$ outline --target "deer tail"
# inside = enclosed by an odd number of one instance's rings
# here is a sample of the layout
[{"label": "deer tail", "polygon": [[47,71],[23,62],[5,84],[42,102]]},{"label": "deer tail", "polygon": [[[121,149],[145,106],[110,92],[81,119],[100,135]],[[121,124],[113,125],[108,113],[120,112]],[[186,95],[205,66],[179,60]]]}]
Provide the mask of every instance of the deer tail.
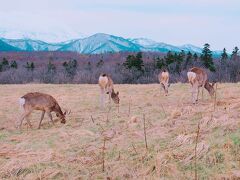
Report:
[{"label": "deer tail", "polygon": [[19,100],[20,110],[23,111],[24,109],[25,99],[23,98],[19,98]]},{"label": "deer tail", "polygon": [[196,79],[196,73],[192,72],[188,72],[187,75],[188,79],[191,84],[195,84],[194,83]]}]

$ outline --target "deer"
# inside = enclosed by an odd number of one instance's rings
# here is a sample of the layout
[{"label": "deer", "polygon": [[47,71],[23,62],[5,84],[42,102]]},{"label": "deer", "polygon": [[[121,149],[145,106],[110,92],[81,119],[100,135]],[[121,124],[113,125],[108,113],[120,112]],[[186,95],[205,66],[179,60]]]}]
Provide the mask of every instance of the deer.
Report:
[{"label": "deer", "polygon": [[105,103],[105,94],[108,94],[109,96],[109,102],[111,102],[111,98],[115,104],[119,104],[120,101],[119,96],[119,92],[116,92],[115,94],[113,83],[113,81],[110,76],[104,73],[99,76],[99,78],[98,83],[100,87],[101,92],[100,103],[102,107]]},{"label": "deer", "polygon": [[[33,110],[38,110],[42,111],[42,113],[39,124],[38,129],[40,129],[42,121],[44,117],[44,116],[46,112],[51,121],[54,126],[54,122],[52,117],[51,112],[55,112],[57,117],[59,117],[61,121],[61,123],[65,124],[66,122],[65,115],[66,117],[67,111],[66,111],[63,113],[60,106],[59,105],[55,98],[54,98],[50,95],[38,92],[32,92],[26,94],[20,98],[19,97],[19,101],[20,107],[24,110],[23,112],[19,119],[19,123],[18,128],[22,129],[21,128],[23,120],[25,119],[27,120],[27,124],[32,128],[32,126],[29,120],[29,117]],[[67,113],[70,114],[70,112]]]},{"label": "deer", "polygon": [[169,95],[168,94],[168,89],[170,85],[169,82],[169,72],[168,71],[164,69],[163,71],[159,73],[158,78],[161,85],[165,93],[165,96]]},{"label": "deer", "polygon": [[190,69],[187,74],[188,80],[190,83],[192,87],[192,103],[194,104],[198,102],[199,88],[202,87],[202,92],[204,87],[209,93],[211,97],[213,97],[215,93],[214,86],[215,82],[214,81],[211,85],[208,80],[208,76],[205,70],[201,68],[195,67],[194,67]]}]

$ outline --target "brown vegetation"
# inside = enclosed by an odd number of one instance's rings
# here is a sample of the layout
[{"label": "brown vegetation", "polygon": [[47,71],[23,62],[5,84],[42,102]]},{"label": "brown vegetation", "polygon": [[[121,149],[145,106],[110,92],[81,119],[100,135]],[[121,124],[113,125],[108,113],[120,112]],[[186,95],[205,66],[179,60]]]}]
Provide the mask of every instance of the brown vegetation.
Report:
[{"label": "brown vegetation", "polygon": [[[189,98],[190,84],[173,84],[168,96],[164,96],[159,84],[143,85],[114,85],[121,92],[120,96],[121,100],[119,114],[116,106],[112,105],[110,112],[108,106],[104,110],[99,107],[99,85],[46,85],[42,84],[14,85],[0,85],[0,101],[5,103],[0,107],[0,179],[161,179],[193,179],[196,167],[198,179],[236,179],[240,177],[239,168],[240,146],[239,115],[240,105],[239,100],[240,84],[218,84],[218,94],[216,98],[216,104],[209,96],[205,96],[204,100],[200,100],[198,106],[193,106]],[[21,133],[13,127],[19,113],[18,98],[27,93],[37,91],[53,95],[63,107],[73,110],[65,124],[56,123],[54,127],[48,124],[47,120],[43,120],[42,129],[27,129],[27,124],[24,124]],[[32,113],[31,119],[34,127],[38,124],[40,115],[37,111]],[[144,131],[143,114],[145,114],[145,134]],[[200,129],[199,133],[195,132],[199,123]],[[146,135],[148,149],[146,151],[145,136]],[[129,114],[129,104],[132,106]],[[195,157],[197,162],[195,168]],[[131,96],[131,103],[128,102]],[[197,146],[196,139],[198,133]]]}]

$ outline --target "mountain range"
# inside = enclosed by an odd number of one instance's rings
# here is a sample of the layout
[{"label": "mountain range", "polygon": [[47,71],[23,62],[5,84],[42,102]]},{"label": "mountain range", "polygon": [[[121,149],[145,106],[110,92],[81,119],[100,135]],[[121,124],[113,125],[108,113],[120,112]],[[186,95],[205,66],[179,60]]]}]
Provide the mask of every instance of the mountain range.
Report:
[{"label": "mountain range", "polygon": [[[180,52],[183,50],[187,52],[189,51],[193,53],[198,53],[198,54],[202,52],[202,48],[189,44],[184,45],[180,46],[176,46],[160,42],[158,42],[148,39],[144,38],[128,39],[112,35],[101,33],[100,33],[84,38],[71,40],[63,42],[55,43],[49,43],[44,41],[31,39],[27,38],[15,39],[0,38],[0,51],[71,51],[86,54],[97,54],[106,53],[113,52],[111,53],[118,52],[136,52],[140,51],[145,52],[158,52],[165,53],[169,51],[176,52]],[[213,54],[220,54],[220,51],[214,51]]]}]

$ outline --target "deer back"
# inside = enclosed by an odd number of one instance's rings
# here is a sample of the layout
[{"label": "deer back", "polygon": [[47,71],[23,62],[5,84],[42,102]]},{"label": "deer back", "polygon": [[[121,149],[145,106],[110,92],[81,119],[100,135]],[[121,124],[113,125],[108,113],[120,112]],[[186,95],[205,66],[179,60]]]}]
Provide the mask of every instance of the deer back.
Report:
[{"label": "deer back", "polygon": [[191,68],[190,71],[191,72],[195,73],[196,74],[196,78],[195,81],[197,81],[199,87],[200,86],[204,86],[206,84],[207,80],[208,76],[207,78],[207,73],[205,72],[206,71],[200,68],[194,67],[195,68]]},{"label": "deer back", "polygon": [[165,83],[163,84],[168,83],[169,79],[169,73],[167,72],[161,72],[159,75],[159,82],[161,83]]},{"label": "deer back", "polygon": [[37,92],[32,92],[34,93],[28,93],[20,98],[23,98],[25,101],[24,108],[30,108],[34,110],[52,111],[55,111],[55,107],[58,106],[59,106],[56,100],[51,96],[50,95]]},{"label": "deer back", "polygon": [[99,78],[99,81],[98,82],[100,87],[104,89],[107,89],[111,93],[114,88],[113,87],[113,81],[110,76],[109,76],[106,74],[101,74]]}]

